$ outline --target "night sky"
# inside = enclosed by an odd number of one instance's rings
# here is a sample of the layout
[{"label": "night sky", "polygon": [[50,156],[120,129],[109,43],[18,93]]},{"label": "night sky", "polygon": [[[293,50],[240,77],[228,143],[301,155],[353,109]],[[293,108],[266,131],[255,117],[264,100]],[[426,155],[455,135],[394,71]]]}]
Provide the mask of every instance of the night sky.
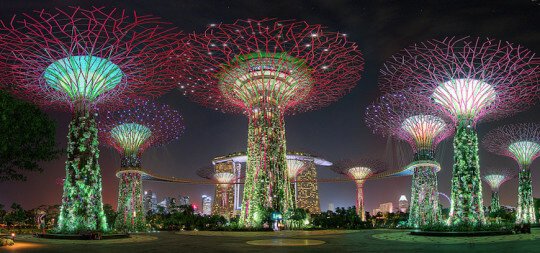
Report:
[{"label": "night sky", "polygon": [[[5,21],[14,15],[35,10],[77,5],[114,7],[158,16],[173,23],[186,33],[201,32],[211,23],[231,23],[237,19],[273,17],[281,19],[295,19],[325,25],[329,31],[337,31],[349,34],[349,39],[357,43],[365,58],[365,69],[359,82],[352,92],[328,107],[286,118],[287,150],[314,152],[331,161],[366,155],[378,157],[396,166],[409,158],[410,149],[405,145],[372,134],[364,123],[364,108],[380,95],[377,85],[378,70],[387,58],[408,45],[434,38],[469,35],[489,37],[520,44],[540,54],[540,0],[466,1],[429,1],[426,5],[418,1],[346,1],[342,0],[314,1],[282,1],[256,0],[236,1],[174,0],[87,1],[37,1],[3,0],[0,4],[0,18]],[[162,147],[147,150],[143,157],[143,166],[160,175],[197,179],[195,170],[209,164],[214,157],[246,149],[247,120],[243,115],[225,114],[208,109],[190,101],[178,91],[172,91],[157,100],[169,104],[183,113],[186,124],[186,132],[179,140]],[[13,202],[18,202],[25,208],[33,208],[43,204],[61,204],[62,186],[56,181],[64,177],[65,155],[56,160],[43,164],[44,173],[28,173],[28,181],[4,183],[0,184],[0,203],[8,206]],[[411,176],[369,181],[365,187],[365,207],[369,212],[380,203],[392,201],[396,204],[399,197],[403,194],[410,198]],[[102,146],[100,162],[103,176],[103,201],[116,207],[118,182],[114,174],[120,163],[119,155],[113,149]],[[158,193],[158,201],[167,196],[189,195],[194,203],[199,205],[201,194],[213,195],[213,186],[146,182],[144,187]],[[319,187],[322,210],[326,210],[331,202],[337,207],[354,205],[354,183],[321,183]],[[492,128],[512,122],[540,122],[540,104],[530,110],[507,119],[480,123],[478,129],[480,139]],[[439,173],[439,190],[449,195],[452,159],[451,142],[445,141],[440,146],[439,157],[444,169]],[[59,147],[65,147],[70,113],[47,110],[48,114],[57,121],[57,139]],[[499,157],[481,149],[481,166],[511,166],[517,170],[517,164],[509,158]],[[502,185],[500,194],[502,205],[516,205],[517,179]],[[540,158],[532,167],[534,197],[540,197]],[[322,167],[317,169],[320,178],[338,177],[334,172]],[[488,204],[490,199],[489,188],[484,184],[484,203]],[[448,206],[448,201],[442,200],[443,206]]]}]

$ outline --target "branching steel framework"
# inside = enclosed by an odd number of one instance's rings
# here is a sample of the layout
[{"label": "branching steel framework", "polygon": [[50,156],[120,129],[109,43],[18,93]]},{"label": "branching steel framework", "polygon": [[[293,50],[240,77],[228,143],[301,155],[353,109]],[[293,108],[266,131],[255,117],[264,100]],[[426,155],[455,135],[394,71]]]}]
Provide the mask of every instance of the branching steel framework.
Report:
[{"label": "branching steel framework", "polygon": [[141,156],[147,148],[158,146],[179,138],[185,129],[182,117],[179,112],[166,105],[157,104],[144,100],[136,100],[132,108],[114,111],[106,111],[100,118],[98,123],[101,140],[114,148],[121,154],[121,166],[116,175],[119,179],[119,189],[117,210],[118,214],[114,226],[119,231],[138,232],[146,230],[145,213],[143,209],[142,196],[143,188],[142,184],[144,171],[141,165]]},{"label": "branching steel framework", "polygon": [[178,40],[181,33],[158,18],[115,9],[70,7],[66,9],[57,9],[50,12],[43,10],[21,15],[0,23],[0,78],[10,85],[6,88],[18,96],[48,108],[57,107],[68,109],[73,112],[73,119],[69,126],[66,169],[61,211],[58,221],[58,233],[77,233],[81,231],[108,231],[102,205],[101,182],[101,174],[98,162],[99,153],[96,123],[95,124],[96,107],[114,107],[126,104],[130,98],[156,96],[174,87],[178,81],[174,79],[180,76],[179,70],[183,69],[175,58],[183,53],[183,44]]},{"label": "branching steel framework", "polygon": [[463,224],[473,224],[485,222],[483,210],[478,150],[478,142],[475,126],[481,120],[501,118],[526,109],[537,97],[539,86],[539,61],[533,52],[512,43],[489,39],[467,37],[457,38],[452,37],[439,40],[432,40],[407,47],[387,61],[381,71],[380,86],[383,91],[392,92],[400,90],[407,93],[422,95],[431,98],[433,106],[440,108],[454,121],[457,130],[454,139],[454,161],[451,196],[452,200],[449,223],[454,225]]},{"label": "branching steel framework", "polygon": [[309,162],[298,159],[289,159],[289,157],[286,161],[287,165],[287,175],[291,184],[290,189],[292,190],[293,194],[293,204],[295,208],[299,208],[297,207],[298,199],[298,186],[296,180],[298,175],[304,171],[310,165]]},{"label": "branching steel framework", "polygon": [[437,173],[440,168],[439,164],[434,159],[434,154],[438,144],[453,133],[453,128],[449,125],[449,121],[443,113],[435,107],[430,105],[427,99],[410,95],[406,96],[401,93],[389,93],[380,98],[366,109],[365,119],[366,123],[374,132],[383,136],[388,136],[408,142],[414,153],[414,161],[406,167],[412,175],[411,199],[408,226],[416,227],[439,222],[441,217],[438,202]]},{"label": "branching steel framework", "polygon": [[502,184],[511,179],[515,176],[515,172],[514,174],[512,169],[504,168],[497,167],[497,168],[492,167],[483,170],[482,174],[483,174],[482,178],[490,187],[492,191],[491,199],[490,212],[495,213],[500,210],[499,189]]},{"label": "branching steel framework", "polygon": [[187,41],[190,55],[186,58],[189,65],[190,78],[179,86],[184,93],[195,101],[208,107],[226,112],[237,112],[245,114],[249,118],[247,151],[248,157],[245,190],[240,221],[245,226],[262,226],[262,209],[271,208],[283,213],[292,206],[292,195],[287,175],[284,115],[317,109],[339,99],[355,86],[363,69],[363,59],[355,44],[347,40],[346,34],[328,32],[320,26],[292,20],[263,19],[259,20],[239,20],[232,24],[211,24],[204,33],[190,35]]},{"label": "branching steel framework", "polygon": [[516,160],[519,166],[518,207],[517,205],[516,223],[537,223],[534,206],[530,165],[540,154],[540,125],[536,123],[523,123],[519,124],[506,125],[495,129],[491,131],[484,137],[483,144],[489,151],[497,154],[510,157]]},{"label": "branching steel framework", "polygon": [[348,160],[340,161],[330,168],[337,173],[344,175],[354,181],[356,186],[356,210],[357,214],[361,219],[362,221],[366,221],[364,206],[364,195],[363,188],[365,181],[374,176],[381,173],[386,169],[386,165],[382,161],[364,157],[362,157],[356,160]]}]

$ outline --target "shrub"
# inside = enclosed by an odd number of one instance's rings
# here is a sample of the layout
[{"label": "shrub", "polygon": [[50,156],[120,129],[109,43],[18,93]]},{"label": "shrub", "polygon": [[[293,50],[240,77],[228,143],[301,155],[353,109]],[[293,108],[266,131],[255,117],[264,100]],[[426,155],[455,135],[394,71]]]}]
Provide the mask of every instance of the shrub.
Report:
[{"label": "shrub", "polygon": [[14,241],[12,239],[4,238],[0,238],[0,246],[10,246],[14,245]]}]

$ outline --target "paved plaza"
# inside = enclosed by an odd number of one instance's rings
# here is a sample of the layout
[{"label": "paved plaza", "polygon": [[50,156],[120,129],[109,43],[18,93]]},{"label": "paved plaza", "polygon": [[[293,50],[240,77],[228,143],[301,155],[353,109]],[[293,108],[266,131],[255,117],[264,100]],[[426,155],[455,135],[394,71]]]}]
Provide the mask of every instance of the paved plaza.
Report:
[{"label": "paved plaza", "polygon": [[407,231],[393,230],[338,231],[332,230],[316,231],[254,232],[164,232],[134,235],[128,239],[121,239],[97,241],[82,241],[39,239],[28,236],[20,236],[13,247],[0,248],[0,251],[7,252],[125,252],[133,253],[142,252],[156,253],[161,252],[339,252],[398,252],[402,253],[413,252],[487,252],[491,253],[504,252],[540,252],[540,229],[534,229],[531,235],[510,235],[506,236],[450,238],[415,236],[408,235]]}]

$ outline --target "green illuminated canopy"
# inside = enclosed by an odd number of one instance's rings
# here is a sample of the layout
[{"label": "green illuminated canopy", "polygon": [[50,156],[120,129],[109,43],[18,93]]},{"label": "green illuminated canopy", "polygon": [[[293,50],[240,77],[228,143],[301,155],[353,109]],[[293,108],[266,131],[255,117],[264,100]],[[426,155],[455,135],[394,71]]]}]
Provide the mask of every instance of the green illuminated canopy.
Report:
[{"label": "green illuminated canopy", "polygon": [[432,148],[433,141],[437,136],[440,133],[445,129],[446,125],[443,119],[439,117],[430,115],[416,115],[408,118],[403,121],[402,125],[402,129],[408,132],[415,141],[418,148],[424,148],[428,149]]},{"label": "green illuminated canopy", "polygon": [[74,100],[81,99],[92,101],[102,94],[115,88],[121,81],[124,75],[120,68],[116,65],[108,60],[103,58],[88,55],[86,56],[73,56],[61,59],[53,63],[46,68],[43,77],[48,85],[54,89],[65,93]]},{"label": "green illuminated canopy", "polygon": [[436,103],[440,104],[448,110],[455,117],[467,119],[474,119],[484,113],[485,108],[492,104],[498,95],[492,85],[480,80],[465,78],[461,79],[453,79],[440,84],[434,91],[432,96]]},{"label": "green illuminated canopy", "polygon": [[124,153],[128,154],[132,154],[138,152],[140,148],[144,143],[151,135],[151,130],[146,126],[134,123],[127,123],[125,124],[119,125],[111,129],[111,136],[116,140],[117,144],[124,149]]},{"label": "green illuminated canopy", "polygon": [[237,56],[234,60],[223,66],[221,71],[218,75],[220,82],[220,89],[223,94],[234,102],[248,107],[269,105],[279,107],[286,107],[307,97],[314,81],[311,76],[311,71],[303,60],[292,57],[285,53],[268,53],[259,52]]},{"label": "green illuminated canopy", "polygon": [[528,141],[519,141],[513,143],[509,145],[508,149],[514,156],[519,163],[523,165],[529,165],[532,163],[533,159],[540,151],[540,144],[534,142]]}]

